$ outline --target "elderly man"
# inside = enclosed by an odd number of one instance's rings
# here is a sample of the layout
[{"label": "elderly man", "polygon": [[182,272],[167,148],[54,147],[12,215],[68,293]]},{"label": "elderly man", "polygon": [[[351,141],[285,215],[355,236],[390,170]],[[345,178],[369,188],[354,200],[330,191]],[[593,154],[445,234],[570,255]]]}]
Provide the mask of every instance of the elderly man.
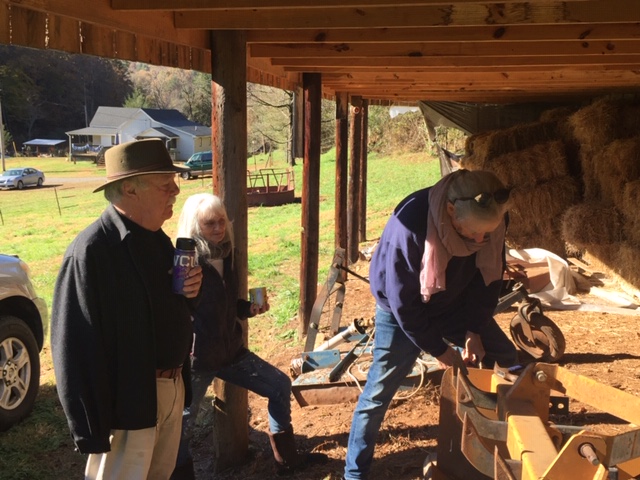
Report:
[{"label": "elderly man", "polygon": [[89,454],[85,472],[85,479],[168,479],[174,469],[180,438],[182,412],[190,393],[191,304],[198,296],[202,279],[201,267],[190,268],[183,295],[172,293],[171,283],[174,249],[170,239],[160,228],[171,217],[179,188],[175,182],[175,174],[184,169],[174,165],[162,140],[152,139],[126,143],[111,148],[106,154],[107,182],[94,191],[103,191],[110,204],[98,219],[79,234],[66,251],[55,287],[52,310],[51,343],[58,392],[75,444],[80,452]]}]

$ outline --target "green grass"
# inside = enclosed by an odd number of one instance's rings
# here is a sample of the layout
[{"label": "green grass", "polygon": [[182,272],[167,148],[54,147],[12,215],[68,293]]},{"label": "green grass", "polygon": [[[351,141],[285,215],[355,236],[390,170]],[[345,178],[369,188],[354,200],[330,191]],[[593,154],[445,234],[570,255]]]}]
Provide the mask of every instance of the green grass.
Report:
[{"label": "green grass", "polygon": [[[107,204],[101,193],[91,193],[103,181],[105,170],[87,162],[72,163],[59,158],[8,158],[6,167],[31,166],[45,171],[47,179],[43,188],[31,188],[20,191],[0,191],[0,252],[17,254],[29,264],[35,287],[50,307],[56,277],[64,251],[76,235],[98,217]],[[274,323],[277,331],[273,341],[287,343],[299,341],[290,320],[298,313],[299,299],[301,204],[296,203],[277,207],[254,207],[248,211],[249,286],[267,286],[271,307],[265,321]],[[84,468],[85,457],[74,453],[64,417],[56,396],[49,351],[46,347],[41,357],[43,368],[41,387],[34,413],[22,424],[0,435],[0,480],[35,478],[42,480],[79,477]],[[368,165],[367,216],[367,240],[378,239],[390,213],[398,202],[410,192],[432,184],[439,178],[439,162],[423,153],[390,157],[369,156]],[[319,283],[325,282],[334,249],[335,151],[330,151],[321,158],[320,194]],[[212,190],[211,177],[180,182],[181,191],[173,219],[166,223],[164,229],[170,236],[174,235],[177,216],[186,198],[191,194]],[[66,183],[64,188],[51,179],[57,177],[84,179],[98,176],[95,180]],[[295,169],[297,197],[302,193],[302,160]],[[284,161],[277,157],[272,160],[275,167],[285,167]],[[256,159],[256,166],[265,166],[265,157]],[[252,340],[250,327],[250,347],[253,341],[259,350],[260,341]],[[248,166],[253,167],[253,159],[249,159]]]}]

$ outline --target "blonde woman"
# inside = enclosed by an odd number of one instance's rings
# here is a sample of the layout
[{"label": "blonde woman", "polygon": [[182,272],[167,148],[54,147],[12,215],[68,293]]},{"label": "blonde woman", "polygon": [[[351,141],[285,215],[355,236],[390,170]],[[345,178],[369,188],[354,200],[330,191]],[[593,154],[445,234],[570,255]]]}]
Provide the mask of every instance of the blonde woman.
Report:
[{"label": "blonde woman", "polygon": [[211,194],[201,193],[189,197],[185,203],[179,219],[177,236],[194,238],[198,260],[203,270],[203,278],[200,302],[194,315],[194,339],[191,357],[192,369],[192,402],[183,414],[183,430],[177,466],[172,479],[194,479],[193,464],[189,449],[189,442],[201,402],[210,384],[217,378],[247,389],[268,399],[269,435],[276,463],[276,472],[281,475],[290,474],[313,462],[326,461],[326,456],[314,453],[299,453],[296,449],[291,421],[291,380],[286,374],[248,350],[243,340],[242,329],[239,319],[245,319],[268,311],[270,307],[267,298],[261,307],[239,297],[237,268],[234,262],[234,243],[232,227],[221,199]]}]

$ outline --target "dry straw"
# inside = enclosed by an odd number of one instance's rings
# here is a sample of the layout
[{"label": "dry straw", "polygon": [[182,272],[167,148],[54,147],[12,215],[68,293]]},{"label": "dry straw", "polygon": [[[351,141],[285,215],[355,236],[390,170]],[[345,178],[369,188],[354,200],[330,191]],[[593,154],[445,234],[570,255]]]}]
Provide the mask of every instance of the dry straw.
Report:
[{"label": "dry straw", "polygon": [[623,236],[622,229],[622,221],[620,213],[614,208],[607,208],[595,203],[581,203],[568,208],[562,218],[562,236],[565,241],[580,248],[587,248],[595,244],[606,245],[611,245],[621,241]]}]

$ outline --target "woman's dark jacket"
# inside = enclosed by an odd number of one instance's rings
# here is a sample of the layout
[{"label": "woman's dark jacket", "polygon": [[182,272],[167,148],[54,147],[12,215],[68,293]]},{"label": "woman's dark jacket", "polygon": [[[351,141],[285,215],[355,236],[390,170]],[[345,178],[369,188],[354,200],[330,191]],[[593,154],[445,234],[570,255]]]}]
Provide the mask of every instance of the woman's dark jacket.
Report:
[{"label": "woman's dark jacket", "polygon": [[405,333],[417,347],[435,357],[442,355],[447,347],[443,340],[443,331],[471,331],[477,333],[492,320],[502,286],[501,279],[486,286],[476,263],[476,254],[464,257],[452,257],[446,268],[446,290],[434,294],[427,303],[423,303],[420,288],[420,273],[426,238],[429,203],[429,187],[413,193],[403,200],[396,208],[388,221],[371,261],[369,276],[372,294],[381,308],[392,313]]},{"label": "woman's dark jacket", "polygon": [[[142,273],[141,256],[145,253],[132,238],[132,234],[114,207],[110,206],[103,213],[100,218],[77,236],[65,253],[55,288],[52,309],[51,344],[58,392],[75,443],[81,453],[102,453],[110,450],[109,436],[112,429],[135,430],[156,426],[156,355],[151,301]],[[174,306],[180,322],[191,322],[190,300],[176,295]],[[188,356],[183,361],[183,378],[185,382],[186,404],[190,404],[190,374]],[[173,248],[170,238],[159,232],[169,257],[169,268],[172,262]],[[175,295],[170,292],[170,275],[167,271],[167,295]],[[184,339],[188,348],[190,338]],[[189,337],[192,328],[186,328]]]},{"label": "woman's dark jacket", "polygon": [[231,254],[223,260],[223,276],[210,264],[204,258],[200,257],[199,262],[203,269],[203,280],[199,304],[194,314],[194,342],[192,356],[192,370],[198,370],[211,371],[230,364],[248,352],[243,339],[243,330],[239,319],[247,319],[250,315],[250,301],[239,299],[238,292],[238,281],[237,270],[233,268]]}]

